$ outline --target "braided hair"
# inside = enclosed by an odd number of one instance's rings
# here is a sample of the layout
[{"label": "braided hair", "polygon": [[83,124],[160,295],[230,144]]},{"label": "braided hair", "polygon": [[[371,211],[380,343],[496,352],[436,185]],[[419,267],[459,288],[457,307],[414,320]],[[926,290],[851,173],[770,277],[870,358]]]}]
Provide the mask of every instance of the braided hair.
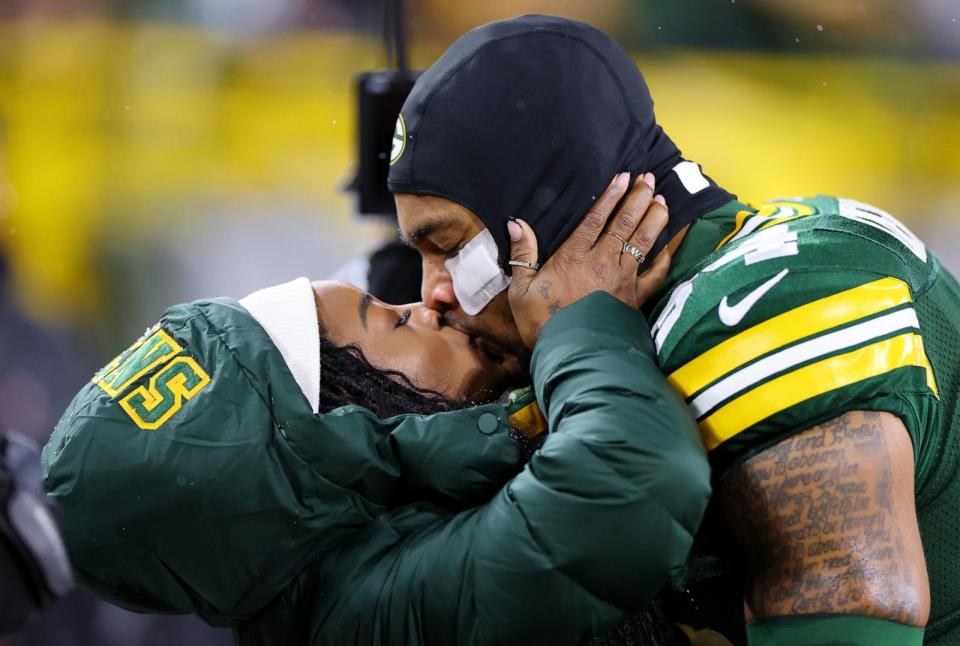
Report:
[{"label": "braided hair", "polygon": [[338,346],[321,334],[322,377],[320,391],[320,412],[325,413],[337,408],[351,404],[363,406],[382,418],[402,414],[428,414],[462,408],[469,404],[451,399],[435,391],[415,386],[405,374],[397,371],[380,369],[371,365],[360,348],[355,345]]}]

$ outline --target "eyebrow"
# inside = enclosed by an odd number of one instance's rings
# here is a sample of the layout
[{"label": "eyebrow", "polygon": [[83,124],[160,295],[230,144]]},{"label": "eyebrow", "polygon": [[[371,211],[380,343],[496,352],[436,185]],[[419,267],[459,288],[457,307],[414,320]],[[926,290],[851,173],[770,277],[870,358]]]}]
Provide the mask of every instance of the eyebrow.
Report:
[{"label": "eyebrow", "polygon": [[360,299],[358,307],[358,312],[361,323],[365,332],[368,330],[367,313],[372,300],[371,293],[365,292]]},{"label": "eyebrow", "polygon": [[450,228],[456,223],[451,218],[445,218],[441,216],[430,219],[423,223],[412,232],[409,236],[401,232],[402,241],[409,246],[413,246],[426,238],[439,231]]}]

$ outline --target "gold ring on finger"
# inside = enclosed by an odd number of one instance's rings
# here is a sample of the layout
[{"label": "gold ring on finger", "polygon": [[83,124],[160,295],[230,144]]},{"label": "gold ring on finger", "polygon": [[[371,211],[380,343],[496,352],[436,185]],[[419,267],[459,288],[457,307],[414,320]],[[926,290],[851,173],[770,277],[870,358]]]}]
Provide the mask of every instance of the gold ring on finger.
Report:
[{"label": "gold ring on finger", "polygon": [[624,246],[628,244],[628,242],[623,238],[616,234],[609,231],[607,231],[603,232],[614,237],[624,245]]}]

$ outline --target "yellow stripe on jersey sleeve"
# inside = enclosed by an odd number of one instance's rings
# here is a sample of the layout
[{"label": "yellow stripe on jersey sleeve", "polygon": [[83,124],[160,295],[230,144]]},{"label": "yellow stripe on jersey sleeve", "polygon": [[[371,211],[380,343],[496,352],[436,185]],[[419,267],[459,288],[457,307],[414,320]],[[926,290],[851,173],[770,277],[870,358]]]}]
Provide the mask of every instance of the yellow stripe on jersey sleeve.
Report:
[{"label": "yellow stripe on jersey sleeve", "polygon": [[816,214],[816,210],[809,205],[800,202],[784,201],[775,201],[765,203],[758,208],[756,212],[744,210],[737,213],[735,217],[735,228],[716,245],[715,250],[719,249],[734,239],[740,237],[749,222],[751,232],[771,227],[781,223]]},{"label": "yellow stripe on jersey sleeve", "polygon": [[743,229],[745,223],[749,217],[756,215],[755,212],[744,210],[738,212],[735,217],[735,225],[733,230],[718,243],[715,249],[719,249],[725,245]]},{"label": "yellow stripe on jersey sleeve", "polygon": [[685,397],[689,397],[711,383],[751,361],[772,351],[804,338],[856,320],[882,312],[912,301],[908,284],[898,279],[887,277],[803,305],[756,325],[708,350],[669,375],[667,381]]},{"label": "yellow stripe on jersey sleeve", "polygon": [[921,336],[911,332],[874,343],[850,352],[825,359],[781,376],[751,390],[720,408],[700,422],[702,439],[708,451],[760,421],[814,397],[845,386],[907,366],[923,367],[926,371],[928,387],[938,396],[932,369],[926,356]]}]

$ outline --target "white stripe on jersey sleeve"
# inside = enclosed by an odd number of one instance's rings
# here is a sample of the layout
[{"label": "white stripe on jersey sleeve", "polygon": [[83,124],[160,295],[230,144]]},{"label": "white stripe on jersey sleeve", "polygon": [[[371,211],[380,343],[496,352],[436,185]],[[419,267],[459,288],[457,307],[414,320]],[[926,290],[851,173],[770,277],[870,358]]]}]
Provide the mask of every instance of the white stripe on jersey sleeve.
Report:
[{"label": "white stripe on jersey sleeve", "polygon": [[746,391],[767,378],[801,364],[887,335],[903,329],[920,327],[914,308],[901,310],[836,331],[825,334],[782,350],[732,373],[705,390],[691,401],[690,406],[695,415],[699,419],[725,401],[742,392]]}]

